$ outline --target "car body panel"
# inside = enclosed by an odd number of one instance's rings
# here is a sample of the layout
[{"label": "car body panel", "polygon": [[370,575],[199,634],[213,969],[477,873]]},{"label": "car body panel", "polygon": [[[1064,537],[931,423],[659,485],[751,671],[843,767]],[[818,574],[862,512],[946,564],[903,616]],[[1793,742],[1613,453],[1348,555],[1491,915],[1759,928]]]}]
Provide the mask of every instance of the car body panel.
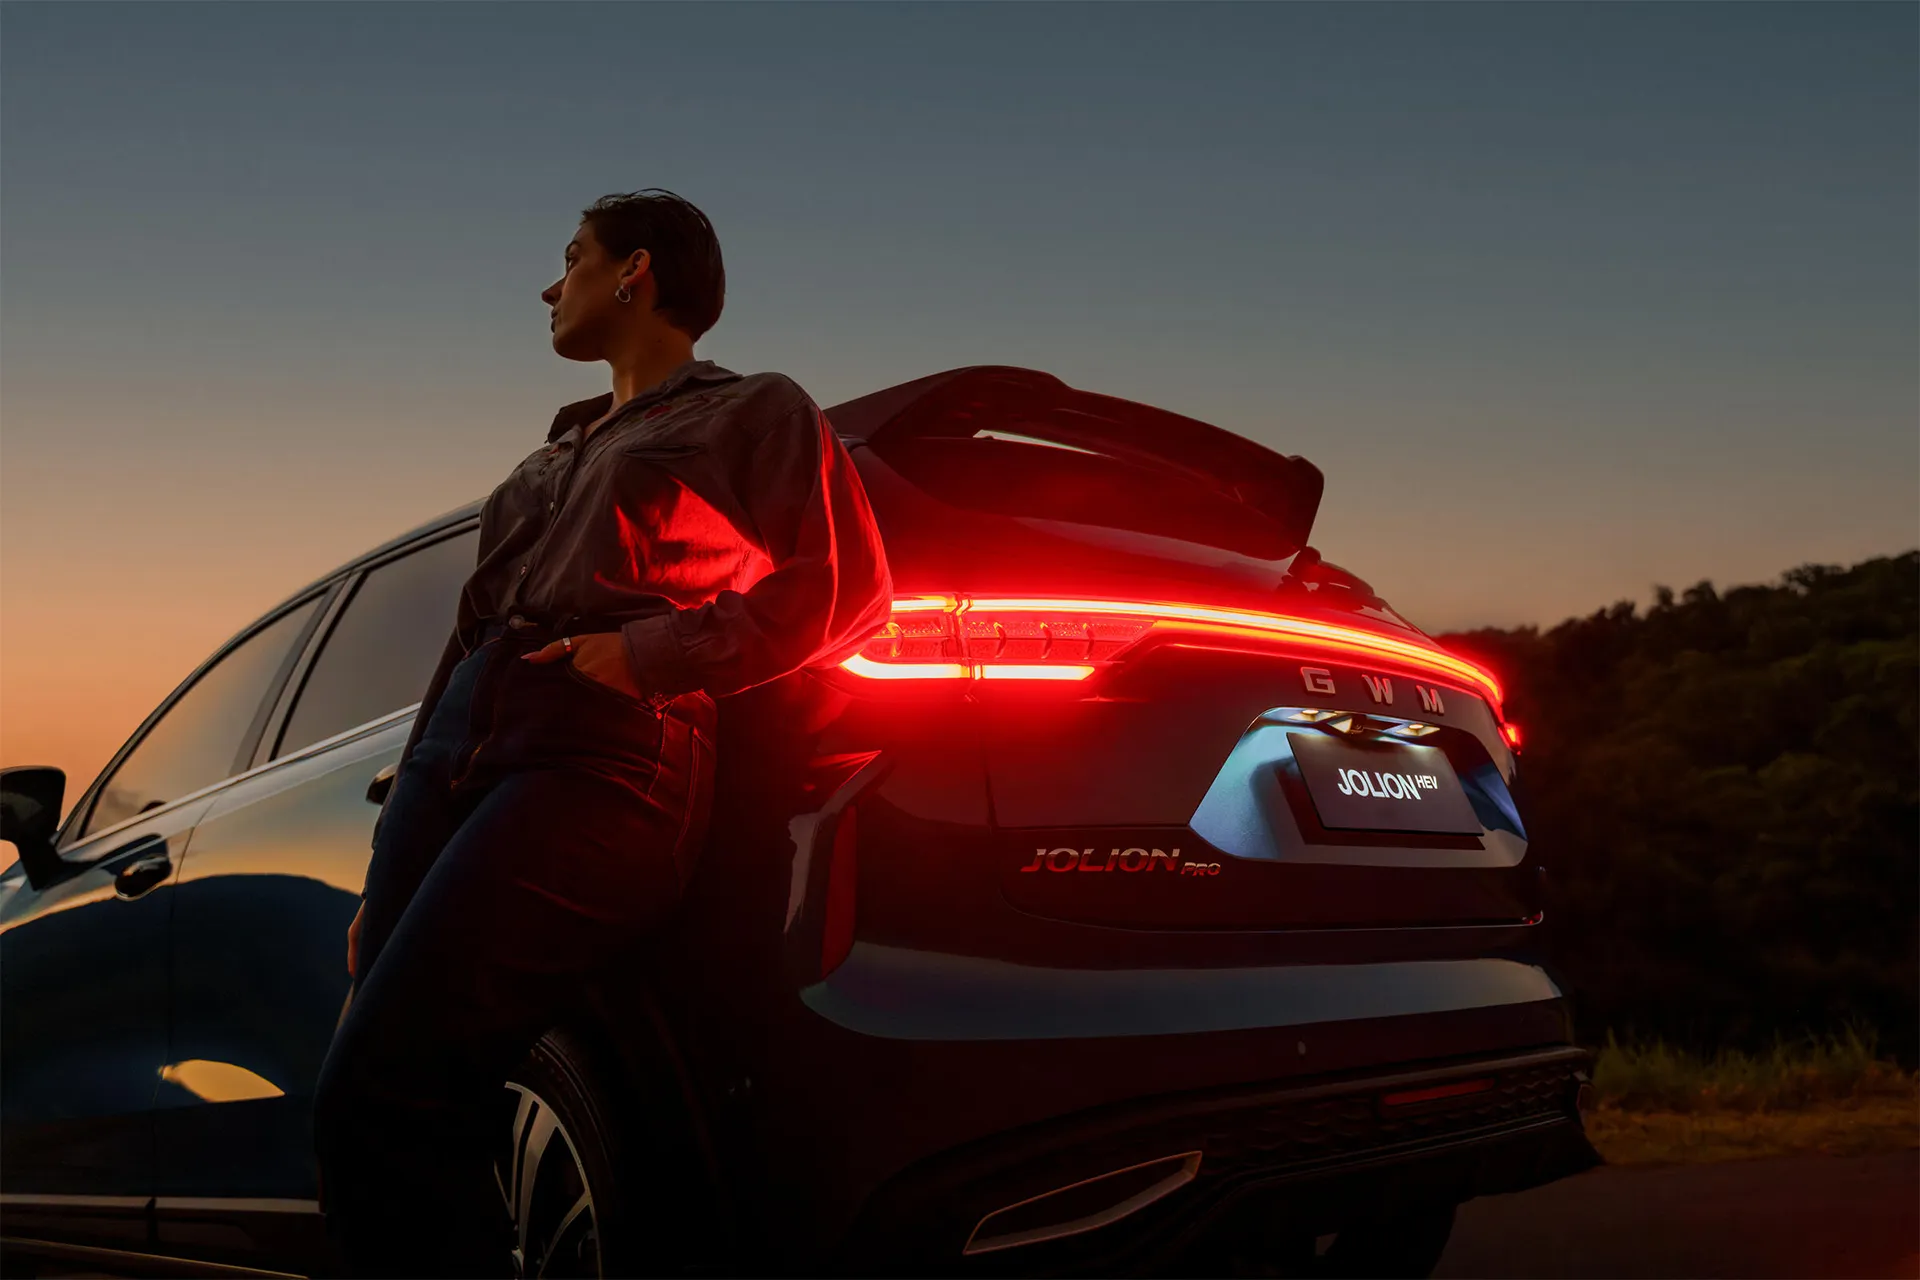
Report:
[{"label": "car body panel", "polygon": [[319,1071],[350,987],[342,941],[359,904],[376,809],[365,797],[374,773],[397,760],[410,722],[400,717],[326,748],[278,762],[223,791],[201,823],[182,871],[175,909],[172,955],[172,1059],[200,1064],[207,1081],[198,1091],[178,1086],[164,1093],[157,1112],[158,1190],[162,1196],[316,1197],[311,1149],[311,1105]]},{"label": "car body panel", "polygon": [[[1539,864],[1520,821],[1515,760],[1485,693],[1415,667],[1263,644],[1154,637],[1081,683],[865,681],[842,669],[801,671],[719,702],[714,820],[680,914],[645,945],[648,962],[591,981],[592,1033],[655,1112],[660,1156],[712,1195],[715,1249],[778,1269],[953,1265],[980,1214],[1131,1161],[1201,1151],[1195,1182],[1124,1228],[998,1258],[1013,1271],[1118,1266],[1124,1249],[1160,1249],[1284,1185],[1301,1229],[1338,1222],[1358,1197],[1506,1189],[1571,1171],[1581,1159],[1567,1003],[1540,961]],[[1321,495],[1317,470],[1192,420],[1083,393],[1028,370],[956,370],[829,409],[866,483],[900,593],[1052,593],[1277,611],[1426,644],[1419,632],[1363,590],[1313,590],[1289,574]],[[146,1248],[212,1263],[297,1270],[328,1266],[310,1160],[310,1092],[348,986],[341,938],[363,880],[374,814],[366,784],[399,754],[411,708],[274,762],[270,747],[346,591],[337,592],[263,721],[250,770],[201,800],[165,943],[173,1012],[154,1067],[214,1062],[241,1086],[224,1098],[167,1083],[150,1118],[155,1145],[126,1186],[147,1187]],[[1328,732],[1302,711],[1358,713],[1373,730],[1428,721],[1481,829],[1447,834],[1327,828],[1303,789],[1293,735]],[[1411,1124],[1383,1111],[1382,1081],[1468,1078],[1479,1072],[1489,1098]],[[367,553],[289,599],[351,583],[358,570],[473,521],[469,504]],[[1083,489],[1061,509],[1036,509],[996,476],[1025,467]],[[1295,1140],[1330,1116],[1347,1144],[1321,1160]],[[1167,468],[1169,508],[1151,511],[1157,468]],[[1418,1167],[1419,1192],[1375,1179]],[[41,911],[18,890],[3,911]]]},{"label": "car body panel", "polygon": [[[71,871],[63,880],[36,890],[26,885],[18,867],[6,874],[21,881],[0,907],[0,1078],[0,1198],[9,1234],[57,1234],[80,1243],[108,1246],[137,1245],[148,1239],[147,1203],[154,1190],[153,1110],[167,1056],[168,1014],[167,947],[177,876],[199,817],[211,803],[204,796],[141,815],[61,851]],[[116,876],[130,860],[166,853],[173,868],[162,882],[130,901],[116,894]]]},{"label": "car body panel", "polygon": [[843,1030],[870,1037],[921,1042],[1074,1040],[1168,1035],[1190,1037],[1254,1029],[1281,1029],[1557,1000],[1562,994],[1540,967],[1492,957],[1357,964],[1252,966],[1187,970],[1159,967],[1127,969],[1051,969],[856,943],[847,960],[823,981],[800,992],[807,1008]]}]

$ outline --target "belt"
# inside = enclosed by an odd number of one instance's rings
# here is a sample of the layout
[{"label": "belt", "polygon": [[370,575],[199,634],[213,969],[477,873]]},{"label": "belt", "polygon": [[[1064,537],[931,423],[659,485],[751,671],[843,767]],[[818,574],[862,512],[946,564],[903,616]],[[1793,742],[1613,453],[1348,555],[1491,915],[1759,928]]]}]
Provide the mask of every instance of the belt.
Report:
[{"label": "belt", "polygon": [[623,624],[623,619],[573,615],[555,622],[522,613],[514,613],[504,620],[491,620],[481,625],[474,637],[471,648],[502,637],[546,644],[565,636],[579,636],[591,633],[618,631]]}]

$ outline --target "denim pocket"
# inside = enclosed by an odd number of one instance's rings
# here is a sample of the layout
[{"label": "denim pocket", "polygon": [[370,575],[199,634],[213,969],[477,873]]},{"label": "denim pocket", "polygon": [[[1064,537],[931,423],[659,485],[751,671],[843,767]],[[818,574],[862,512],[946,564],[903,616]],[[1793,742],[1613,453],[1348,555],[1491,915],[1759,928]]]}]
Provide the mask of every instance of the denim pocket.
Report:
[{"label": "denim pocket", "polygon": [[575,682],[632,709],[644,711],[657,717],[662,713],[662,706],[652,699],[638,698],[593,677],[578,669],[569,657],[559,664],[567,676]]}]

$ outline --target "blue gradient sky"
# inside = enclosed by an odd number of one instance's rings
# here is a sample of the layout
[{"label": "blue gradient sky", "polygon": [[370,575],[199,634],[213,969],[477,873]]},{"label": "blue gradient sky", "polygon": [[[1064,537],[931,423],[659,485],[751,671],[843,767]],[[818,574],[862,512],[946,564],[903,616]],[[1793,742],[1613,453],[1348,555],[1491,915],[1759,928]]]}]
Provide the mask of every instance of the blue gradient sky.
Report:
[{"label": "blue gradient sky", "polygon": [[[0,21],[0,754],[90,770],[203,651],[304,580],[417,520],[484,493],[540,436],[556,403],[605,390],[604,371],[553,357],[540,301],[583,204],[606,191],[666,185],[701,203],[721,233],[731,277],[727,313],[699,353],[736,368],[790,372],[824,404],[948,366],[1007,361],[1206,419],[1319,463],[1329,482],[1315,542],[1430,629],[1552,620],[1668,584],[1762,580],[1804,560],[1845,561],[1916,544],[1916,253],[1920,14],[1912,5],[1028,5],[9,5]],[[79,718],[67,698],[80,680],[100,705]]]}]

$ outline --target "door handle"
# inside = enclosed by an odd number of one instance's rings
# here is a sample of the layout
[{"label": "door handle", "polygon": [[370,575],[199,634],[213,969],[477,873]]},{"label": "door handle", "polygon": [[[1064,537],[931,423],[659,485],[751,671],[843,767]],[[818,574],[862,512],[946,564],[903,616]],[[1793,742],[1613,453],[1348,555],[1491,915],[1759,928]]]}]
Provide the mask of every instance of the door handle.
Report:
[{"label": "door handle", "polygon": [[381,768],[371,780],[366,790],[365,797],[368,802],[378,805],[383,805],[393,785],[397,772],[398,766],[397,762]]},{"label": "door handle", "polygon": [[144,895],[165,881],[172,874],[173,866],[164,838],[156,838],[150,840],[137,842],[134,848],[127,851],[129,856],[111,868],[114,872],[114,893],[121,900],[134,900]]},{"label": "door handle", "polygon": [[173,870],[170,857],[165,851],[144,856],[126,864],[118,870],[115,879],[115,895],[124,900],[137,899],[166,880]]}]

